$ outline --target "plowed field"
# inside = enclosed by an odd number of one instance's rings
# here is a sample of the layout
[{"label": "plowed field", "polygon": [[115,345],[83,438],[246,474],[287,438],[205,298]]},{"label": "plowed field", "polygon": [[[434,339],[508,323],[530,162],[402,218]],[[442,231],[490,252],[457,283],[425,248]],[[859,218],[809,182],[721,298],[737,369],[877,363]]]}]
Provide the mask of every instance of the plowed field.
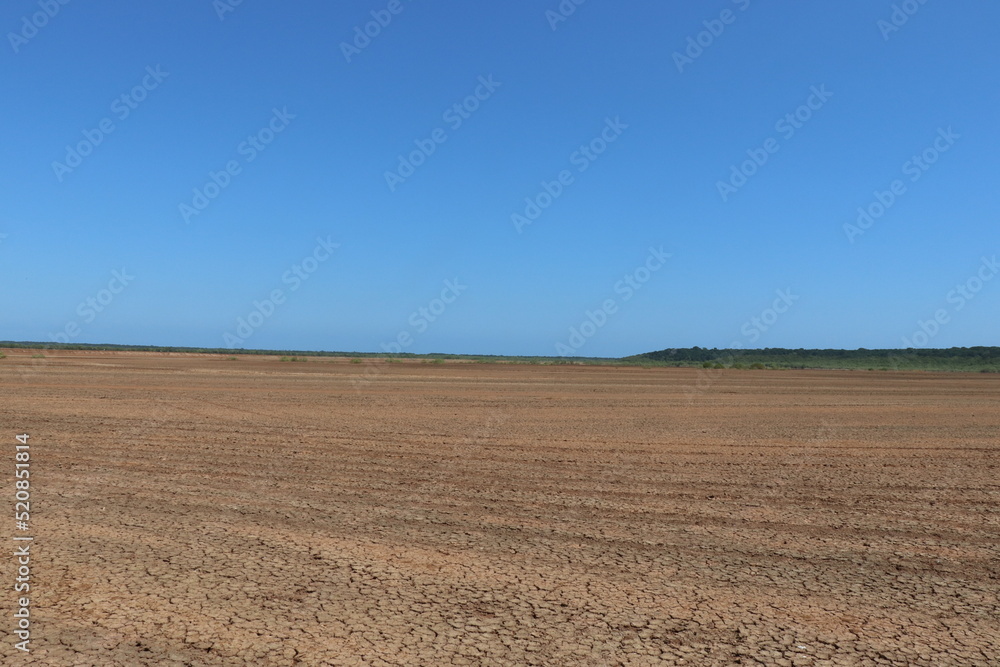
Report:
[{"label": "plowed field", "polygon": [[14,649],[16,558],[1,556],[3,664],[64,665],[917,665],[998,665],[1000,653],[1000,374],[703,370],[329,360],[281,362],[277,358],[50,352],[44,360],[10,350],[0,364],[1,431],[8,516],[1,534],[14,546],[14,437],[28,432],[31,446],[31,654]]}]

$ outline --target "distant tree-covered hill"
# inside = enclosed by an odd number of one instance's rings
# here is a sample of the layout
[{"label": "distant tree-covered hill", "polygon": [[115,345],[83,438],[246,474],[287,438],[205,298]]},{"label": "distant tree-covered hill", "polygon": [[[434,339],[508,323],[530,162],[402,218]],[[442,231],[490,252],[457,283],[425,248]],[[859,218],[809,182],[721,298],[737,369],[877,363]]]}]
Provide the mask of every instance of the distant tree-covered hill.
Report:
[{"label": "distant tree-covered hill", "polygon": [[647,362],[684,366],[694,365],[736,367],[763,366],[767,368],[823,368],[846,369],[933,370],[987,371],[1000,372],[1000,347],[983,347],[932,349],[893,349],[871,350],[862,348],[855,350],[827,349],[797,349],[771,348],[738,350],[694,347],[662,350],[628,357],[624,361]]}]

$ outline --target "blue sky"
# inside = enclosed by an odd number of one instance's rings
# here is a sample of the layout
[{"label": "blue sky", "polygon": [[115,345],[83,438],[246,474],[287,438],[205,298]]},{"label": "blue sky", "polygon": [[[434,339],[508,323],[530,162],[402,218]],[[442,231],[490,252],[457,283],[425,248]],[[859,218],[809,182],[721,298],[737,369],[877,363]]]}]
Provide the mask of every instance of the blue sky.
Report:
[{"label": "blue sky", "polygon": [[997,345],[1000,284],[991,260],[1000,250],[997,147],[1000,143],[1000,53],[994,41],[1000,6],[966,0],[916,2],[767,3],[753,0],[690,3],[373,1],[275,3],[196,0],[162,3],[9,0],[0,10],[2,107],[0,249],[2,339],[259,348],[411,352],[616,356],[674,347],[899,347],[920,330],[913,347]]}]

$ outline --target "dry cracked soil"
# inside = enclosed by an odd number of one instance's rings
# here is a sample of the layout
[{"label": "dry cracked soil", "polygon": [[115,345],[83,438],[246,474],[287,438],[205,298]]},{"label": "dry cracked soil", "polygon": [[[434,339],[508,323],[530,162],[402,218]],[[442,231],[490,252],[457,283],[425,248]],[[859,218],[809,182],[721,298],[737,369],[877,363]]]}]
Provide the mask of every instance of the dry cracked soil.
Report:
[{"label": "dry cracked soil", "polygon": [[[1000,375],[808,371],[758,371],[330,360],[284,363],[273,357],[61,352],[37,360],[24,350],[10,350],[0,364],[5,493],[11,513],[2,530],[9,554],[0,558],[4,586],[1,663],[13,665],[749,665],[812,667],[859,665],[1000,665]],[[15,649],[14,437],[31,434],[31,653]]]}]

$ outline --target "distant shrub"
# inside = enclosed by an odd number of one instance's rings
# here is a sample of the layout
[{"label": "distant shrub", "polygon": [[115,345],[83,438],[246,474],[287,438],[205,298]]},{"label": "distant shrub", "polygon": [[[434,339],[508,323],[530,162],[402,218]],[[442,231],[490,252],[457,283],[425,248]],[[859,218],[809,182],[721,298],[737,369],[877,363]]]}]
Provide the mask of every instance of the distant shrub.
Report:
[{"label": "distant shrub", "polygon": [[349,363],[356,364],[360,364],[364,361],[360,358],[351,358]]},{"label": "distant shrub", "polygon": [[760,362],[755,362],[750,365],[750,369],[757,370],[762,370],[766,368],[764,364]]},{"label": "distant shrub", "polygon": [[443,364],[445,363],[444,359],[436,358],[431,361],[431,363],[436,364]]},{"label": "distant shrub", "polygon": [[712,367],[714,369],[724,369],[725,367],[722,363],[718,362],[715,362]]},{"label": "distant shrub", "polygon": [[37,359],[41,358],[45,358],[45,355],[40,353],[36,353],[31,355],[31,358]]},{"label": "distant shrub", "polygon": [[737,369],[741,370],[746,368],[745,364],[741,362],[734,362],[731,366],[732,369]]},{"label": "distant shrub", "polygon": [[233,356],[231,356],[226,359],[228,361],[236,361],[238,360],[237,357]]},{"label": "distant shrub", "polygon": [[702,365],[703,368],[713,368],[714,366],[713,362],[709,361],[705,361]]}]

